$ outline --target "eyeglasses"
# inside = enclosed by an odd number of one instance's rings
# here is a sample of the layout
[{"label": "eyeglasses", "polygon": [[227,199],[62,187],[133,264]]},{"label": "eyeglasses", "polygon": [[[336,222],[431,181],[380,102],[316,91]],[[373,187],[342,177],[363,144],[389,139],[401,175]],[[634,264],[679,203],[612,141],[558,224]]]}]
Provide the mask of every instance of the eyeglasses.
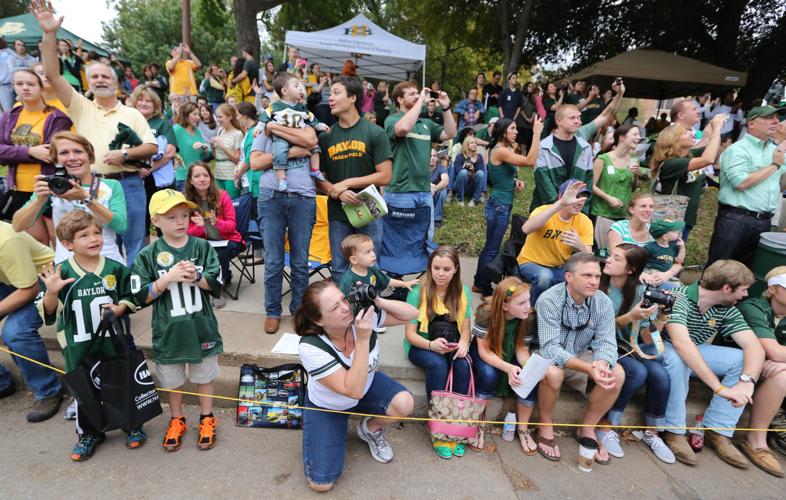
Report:
[{"label": "eyeglasses", "polygon": [[[561,314],[561,324],[562,328],[576,333],[581,332],[590,326],[591,321],[592,317],[591,311],[589,307],[587,307],[587,319],[581,325],[575,326],[571,325],[568,317],[568,321],[566,321],[566,312],[570,306],[569,305],[569,297],[566,289],[565,298]],[[576,316],[580,318],[579,314]]]}]

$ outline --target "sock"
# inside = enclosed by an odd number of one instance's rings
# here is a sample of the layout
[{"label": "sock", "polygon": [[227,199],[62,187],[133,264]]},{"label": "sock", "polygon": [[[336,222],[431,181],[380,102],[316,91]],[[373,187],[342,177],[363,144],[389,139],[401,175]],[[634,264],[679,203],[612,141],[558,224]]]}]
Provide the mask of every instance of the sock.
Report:
[{"label": "sock", "polygon": [[179,419],[183,421],[184,422],[186,421],[185,416],[175,417],[173,417],[175,416],[171,417],[171,419]]},{"label": "sock", "polygon": [[206,418],[210,417],[214,417],[213,416],[212,410],[209,414],[205,415],[200,415],[200,422]]}]

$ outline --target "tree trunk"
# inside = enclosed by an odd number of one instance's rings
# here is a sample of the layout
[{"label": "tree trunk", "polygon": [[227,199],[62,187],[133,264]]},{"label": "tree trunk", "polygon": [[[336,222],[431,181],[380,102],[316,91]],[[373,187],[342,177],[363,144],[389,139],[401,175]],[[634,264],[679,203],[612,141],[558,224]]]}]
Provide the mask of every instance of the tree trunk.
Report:
[{"label": "tree trunk", "polygon": [[784,15],[778,24],[767,36],[763,37],[753,53],[752,62],[748,69],[748,76],[746,85],[739,94],[744,104],[749,105],[753,99],[763,98],[773,81],[781,75],[783,70],[783,65],[777,63],[786,51],[786,15]]},{"label": "tree trunk", "polygon": [[517,72],[521,66],[523,46],[531,20],[535,0],[528,0],[512,3],[508,0],[500,0],[497,5],[496,10],[497,23],[499,31],[499,38],[503,55],[504,77],[513,72]]},{"label": "tree trunk", "polygon": [[190,0],[183,0],[182,9],[182,43],[187,46],[191,47],[191,15]]},{"label": "tree trunk", "polygon": [[268,10],[281,4],[287,0],[234,0],[234,14],[236,25],[236,38],[238,51],[248,44],[253,48],[253,54],[256,60],[259,60],[260,54],[260,41],[257,23],[257,13],[264,10]]}]

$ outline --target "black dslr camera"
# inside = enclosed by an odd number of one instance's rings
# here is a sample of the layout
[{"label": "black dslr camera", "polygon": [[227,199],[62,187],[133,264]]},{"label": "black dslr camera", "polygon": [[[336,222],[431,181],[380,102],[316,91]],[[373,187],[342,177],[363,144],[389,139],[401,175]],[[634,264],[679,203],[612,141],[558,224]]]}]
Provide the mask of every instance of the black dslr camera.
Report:
[{"label": "black dslr camera", "polygon": [[642,296],[642,308],[648,308],[655,304],[663,305],[663,312],[666,314],[670,314],[677,298],[661,291],[650,285],[647,285]]},{"label": "black dslr camera", "polygon": [[372,285],[368,284],[357,284],[351,288],[347,296],[347,298],[352,307],[354,317],[362,310],[365,310],[374,305],[374,302],[378,295],[376,288]]},{"label": "black dslr camera", "polygon": [[54,174],[45,177],[43,180],[46,181],[51,192],[56,195],[61,195],[73,188],[73,186],[70,181],[78,179],[74,176],[67,173],[65,168],[62,164],[57,164]]}]

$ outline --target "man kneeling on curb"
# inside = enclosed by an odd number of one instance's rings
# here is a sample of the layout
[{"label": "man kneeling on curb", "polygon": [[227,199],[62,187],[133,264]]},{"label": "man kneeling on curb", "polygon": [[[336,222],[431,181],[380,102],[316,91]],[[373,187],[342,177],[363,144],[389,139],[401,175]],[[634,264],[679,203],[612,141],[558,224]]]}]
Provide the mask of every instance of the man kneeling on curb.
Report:
[{"label": "man kneeling on curb", "polygon": [[[581,423],[588,426],[579,428],[575,437],[586,437],[596,441],[595,427],[601,418],[609,411],[616,400],[624,382],[625,374],[621,366],[617,364],[617,348],[615,328],[615,312],[610,298],[598,290],[601,274],[599,260],[590,253],[581,252],[571,256],[564,265],[565,283],[557,284],[541,294],[536,305],[538,313],[538,333],[542,356],[551,360],[554,365],[562,369],[558,378],[547,377],[539,383],[538,404],[542,425],[539,429],[537,440],[538,452],[548,460],[557,461],[560,457],[552,426],[552,415],[563,381],[585,393],[589,376],[596,386],[588,394],[588,405]],[[610,458],[606,449],[600,446],[594,460],[601,464],[609,464]]]},{"label": "man kneeling on curb", "polygon": [[[749,326],[758,338],[766,354],[761,377],[754,394],[749,427],[759,429],[766,429],[771,425],[776,413],[782,405],[786,396],[786,319],[783,319],[786,314],[786,266],[778,266],[770,271],[766,276],[768,287],[762,298],[750,298],[743,301],[738,307]],[[749,431],[745,440],[740,441],[740,448],[754,464],[769,473],[779,477],[784,477],[784,471],[778,460],[768,446],[767,431]],[[786,437],[786,433],[780,432],[771,434],[772,447],[783,453],[781,445]]]},{"label": "man kneeling on curb", "polygon": [[[699,377],[715,394],[704,414],[703,424],[706,428],[735,429],[746,404],[751,403],[755,384],[764,363],[764,350],[738,309],[734,305],[747,296],[747,290],[754,281],[753,273],[741,263],[733,260],[719,260],[705,269],[700,283],[675,289],[676,301],[666,325],[664,365],[671,379],[671,388],[667,406],[664,440],[680,462],[690,465],[696,465],[696,456],[685,438],[686,414],[686,401],[691,374]],[[705,441],[723,461],[740,468],[747,468],[750,462],[731,444],[732,430],[706,430]],[[741,349],[710,344],[718,334],[725,340],[733,340]]]}]

